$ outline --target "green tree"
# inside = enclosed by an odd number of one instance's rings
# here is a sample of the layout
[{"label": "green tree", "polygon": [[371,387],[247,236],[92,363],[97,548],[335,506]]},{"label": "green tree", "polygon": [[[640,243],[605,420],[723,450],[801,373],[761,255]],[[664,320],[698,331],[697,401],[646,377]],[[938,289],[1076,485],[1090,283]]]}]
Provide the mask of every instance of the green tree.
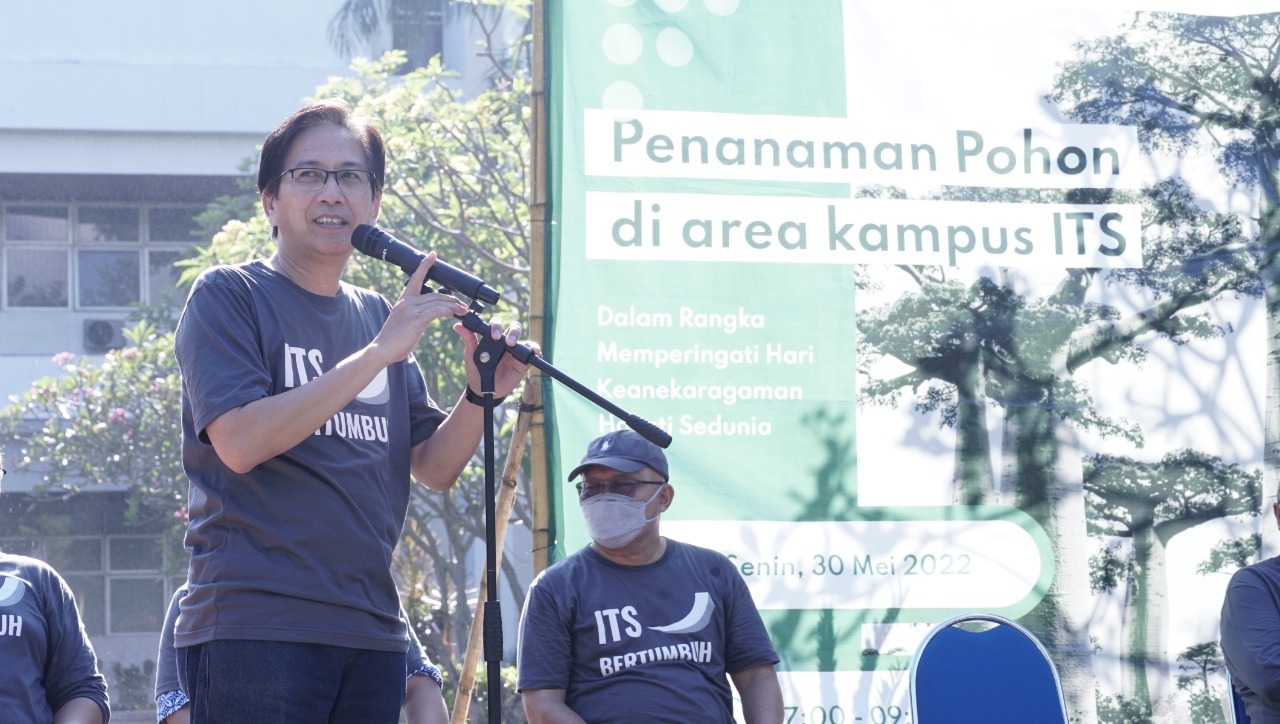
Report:
[{"label": "green tree", "polygon": [[1096,693],[1098,721],[1102,724],[1150,724],[1152,714],[1150,704],[1127,699],[1122,696],[1113,698]]},{"label": "green tree", "polygon": [[[1225,182],[1257,194],[1256,219],[1244,233],[1219,245],[1219,254],[1247,255],[1265,301],[1267,356],[1264,438],[1264,471],[1267,489],[1274,489],[1280,477],[1280,242],[1280,167],[1277,156],[1280,86],[1275,40],[1280,31],[1280,13],[1228,17],[1198,16],[1169,13],[1137,13],[1131,23],[1114,35],[1077,43],[1075,60],[1063,64],[1048,98],[1072,121],[1135,126],[1144,149],[1184,154],[1205,148],[1214,154]],[[1159,712],[1163,720],[1173,714]]]},{"label": "green tree", "polygon": [[[406,62],[413,67],[421,67],[430,61],[432,46],[439,43],[439,27],[442,23],[446,8],[453,5],[447,0],[345,0],[329,23],[329,36],[331,45],[338,53],[349,57],[353,53],[355,42],[374,42],[385,27],[390,29],[391,47],[406,51]],[[424,52],[413,52],[420,49]]]}]

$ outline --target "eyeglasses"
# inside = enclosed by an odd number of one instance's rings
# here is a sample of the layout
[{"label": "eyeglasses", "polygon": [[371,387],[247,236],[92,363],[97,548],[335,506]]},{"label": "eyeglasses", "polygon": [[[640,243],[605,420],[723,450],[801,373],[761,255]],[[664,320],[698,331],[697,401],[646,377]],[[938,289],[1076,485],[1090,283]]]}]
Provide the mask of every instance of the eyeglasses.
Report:
[{"label": "eyeglasses", "polygon": [[284,171],[278,178],[289,175],[295,187],[308,191],[320,189],[326,184],[330,175],[335,177],[339,186],[346,190],[357,190],[371,184],[372,172],[364,170],[352,169],[328,170],[311,167],[296,167]]},{"label": "eyeglasses", "polygon": [[629,480],[615,480],[617,481],[602,482],[582,481],[575,484],[577,490],[581,499],[586,499],[604,493],[618,494],[634,498],[634,492],[639,485],[662,485],[665,481]]}]

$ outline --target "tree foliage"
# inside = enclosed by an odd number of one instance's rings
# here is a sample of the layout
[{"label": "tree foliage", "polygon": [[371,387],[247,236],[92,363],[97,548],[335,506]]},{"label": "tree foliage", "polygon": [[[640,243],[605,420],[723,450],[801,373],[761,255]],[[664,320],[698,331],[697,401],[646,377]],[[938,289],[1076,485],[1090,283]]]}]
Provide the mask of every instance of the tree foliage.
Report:
[{"label": "tree foliage", "polygon": [[180,380],[171,333],[159,333],[151,323],[143,322],[123,332],[131,346],[109,352],[100,362],[63,352],[53,358],[63,374],[36,380],[29,389],[0,412],[0,426],[22,446],[17,466],[40,471],[42,479],[33,492],[38,496],[63,496],[93,485],[125,485],[131,492],[130,515],[135,515],[142,506],[156,508],[184,519],[187,480],[181,464]]}]

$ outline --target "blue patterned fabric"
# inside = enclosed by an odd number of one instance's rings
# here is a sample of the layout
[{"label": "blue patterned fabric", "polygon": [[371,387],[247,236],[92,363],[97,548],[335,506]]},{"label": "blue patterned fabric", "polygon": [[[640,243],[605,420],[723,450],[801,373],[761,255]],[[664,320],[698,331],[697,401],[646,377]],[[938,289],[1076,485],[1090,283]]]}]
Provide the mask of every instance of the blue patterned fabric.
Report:
[{"label": "blue patterned fabric", "polygon": [[428,676],[434,680],[443,689],[443,682],[441,672],[435,667],[428,664],[423,664],[409,674],[412,676]]},{"label": "blue patterned fabric", "polygon": [[156,698],[157,721],[161,723],[168,717],[190,702],[188,698],[181,690],[176,690],[163,693]]}]

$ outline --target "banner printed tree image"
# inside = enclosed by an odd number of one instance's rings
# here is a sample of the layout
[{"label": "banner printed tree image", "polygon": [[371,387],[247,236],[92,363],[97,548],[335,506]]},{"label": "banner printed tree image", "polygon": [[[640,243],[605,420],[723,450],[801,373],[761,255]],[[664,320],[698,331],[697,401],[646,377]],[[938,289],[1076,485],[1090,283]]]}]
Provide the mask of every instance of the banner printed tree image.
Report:
[{"label": "banner printed tree image", "polygon": [[1277,164],[1277,102],[1280,98],[1275,39],[1280,31],[1280,14],[1227,17],[1190,16],[1166,13],[1139,13],[1123,33],[1077,45],[1079,59],[1065,64],[1049,97],[1071,119],[1087,123],[1112,123],[1136,126],[1144,148],[1182,155],[1201,147],[1212,151],[1224,180],[1257,193],[1257,227],[1235,239],[1223,239],[1215,254],[1249,256],[1265,301],[1267,328],[1266,391],[1263,458],[1266,489],[1274,489],[1280,477],[1280,289],[1280,193]]},{"label": "banner printed tree image", "polygon": [[1192,671],[1194,674],[1179,674],[1178,679],[1178,688],[1189,692],[1189,709],[1191,724],[1219,724],[1226,721],[1221,701],[1221,692],[1210,685],[1210,676],[1223,670],[1224,663],[1216,640],[1190,646],[1178,655],[1180,671]]},{"label": "banner printed tree image", "polygon": [[1158,462],[1143,462],[1124,456],[1098,454],[1086,458],[1084,472],[1090,534],[1129,538],[1133,555],[1127,568],[1125,606],[1121,624],[1127,647],[1121,696],[1151,711],[1155,692],[1168,696],[1167,683],[1172,679],[1172,662],[1167,643],[1168,591],[1165,555],[1170,539],[1202,523],[1232,515],[1256,514],[1261,504],[1261,471],[1250,472],[1193,449],[1170,452]]},{"label": "banner printed tree image", "polygon": [[[908,365],[909,371],[890,380],[865,380],[859,396],[866,402],[881,402],[908,388],[922,388],[920,409],[942,411],[943,422],[956,428],[955,501],[961,504],[992,502],[995,496],[988,444],[987,407],[993,405],[1003,410],[1002,479],[1013,498],[996,501],[1010,503],[1032,515],[1049,534],[1058,571],[1040,603],[1024,619],[1055,653],[1073,712],[1093,712],[1093,675],[1087,628],[1088,617],[1085,506],[1076,428],[1119,437],[1141,447],[1142,435],[1136,426],[1097,415],[1089,388],[1073,376],[1093,360],[1143,362],[1148,351],[1137,342],[1145,335],[1179,343],[1188,337],[1211,338],[1224,334],[1204,312],[1192,313],[1193,308],[1226,293],[1253,296],[1260,294],[1253,257],[1239,250],[1245,240],[1236,216],[1203,212],[1182,180],[1172,179],[1144,191],[1144,268],[1135,270],[1066,269],[1053,292],[1038,299],[1021,295],[1016,270],[1001,270],[994,279],[984,277],[970,285],[947,278],[944,268],[903,268],[919,291],[859,315],[860,353],[869,363],[886,354]],[[1082,196],[1110,196],[1108,191],[1045,192],[953,188],[945,197],[989,201],[1082,201]],[[1097,282],[1141,288],[1156,303],[1122,318],[1120,310],[1088,300],[1087,291]]]}]

